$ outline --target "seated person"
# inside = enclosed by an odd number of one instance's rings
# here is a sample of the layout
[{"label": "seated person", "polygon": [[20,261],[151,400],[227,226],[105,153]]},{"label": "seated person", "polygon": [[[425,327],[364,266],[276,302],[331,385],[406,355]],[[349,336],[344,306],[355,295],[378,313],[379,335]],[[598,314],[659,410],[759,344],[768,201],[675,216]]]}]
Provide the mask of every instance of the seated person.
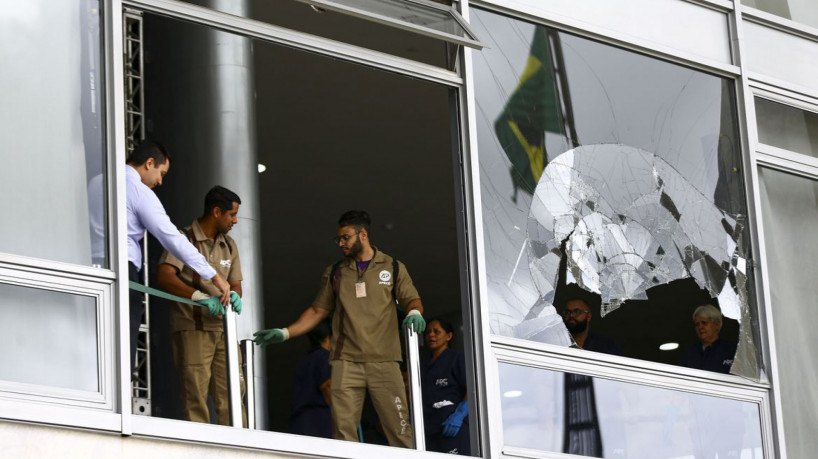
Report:
[{"label": "seated person", "polygon": [[696,344],[689,348],[682,357],[681,365],[687,367],[729,374],[737,348],[736,343],[728,342],[719,339],[719,335],[723,322],[722,314],[714,305],[706,304],[696,308],[693,314],[693,319],[700,344]]},{"label": "seated person", "polygon": [[327,438],[332,438],[332,424],[330,408],[330,380],[331,368],[329,362],[329,354],[331,334],[329,326],[323,321],[307,334],[310,341],[311,348],[299,361],[296,367],[294,378],[293,410],[290,420],[290,432],[296,434]]},{"label": "seated person", "polygon": [[579,348],[591,351],[615,355],[623,356],[624,354],[621,348],[613,339],[590,332],[590,323],[592,316],[588,303],[584,300],[580,298],[574,298],[567,301],[562,312],[562,316],[565,326],[571,334],[574,341]]}]

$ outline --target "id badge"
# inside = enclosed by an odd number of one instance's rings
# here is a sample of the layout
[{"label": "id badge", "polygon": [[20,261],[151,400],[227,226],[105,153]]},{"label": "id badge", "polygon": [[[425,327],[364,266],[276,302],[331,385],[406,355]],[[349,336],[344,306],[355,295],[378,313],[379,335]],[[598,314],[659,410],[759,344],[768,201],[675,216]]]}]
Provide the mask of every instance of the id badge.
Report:
[{"label": "id badge", "polygon": [[356,298],[361,298],[366,297],[366,289],[365,282],[359,282],[355,284]]}]

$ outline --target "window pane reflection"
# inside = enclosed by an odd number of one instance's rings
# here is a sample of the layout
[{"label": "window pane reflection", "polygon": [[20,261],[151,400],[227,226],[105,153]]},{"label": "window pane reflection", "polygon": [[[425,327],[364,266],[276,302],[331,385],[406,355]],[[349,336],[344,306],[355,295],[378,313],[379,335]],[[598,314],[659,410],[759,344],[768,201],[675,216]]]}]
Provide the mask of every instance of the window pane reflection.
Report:
[{"label": "window pane reflection", "polygon": [[741,0],[741,3],[747,6],[753,7],[786,19],[791,19],[797,22],[814,27],[818,27],[818,5],[812,0]]},{"label": "window pane reflection", "polygon": [[813,355],[818,343],[812,326],[818,319],[818,311],[814,306],[818,291],[814,276],[818,269],[818,240],[815,229],[818,224],[818,181],[808,179],[760,167],[759,172],[762,212],[770,286],[771,306],[774,319],[776,353],[779,357],[778,364],[782,409],[788,457],[811,457],[815,450],[815,434],[818,430],[818,422],[814,407],[818,406],[818,392],[804,389],[803,382],[818,378],[818,365]]},{"label": "window pane reflection", "polygon": [[755,104],[759,141],[765,144],[811,156],[818,157],[818,114],[798,109],[794,107],[778,103],[762,98],[755,98]]},{"label": "window pane reflection", "polygon": [[[558,312],[573,295],[585,296],[594,310],[595,330],[617,341],[629,356],[679,365],[683,350],[699,342],[693,330],[692,315],[697,306],[708,302],[717,306],[728,320],[743,325],[734,335],[739,344],[732,373],[758,378],[758,365],[751,323],[746,216],[732,81],[536,25],[478,10],[471,17],[477,36],[488,37],[489,48],[475,55],[475,81],[478,109],[478,135],[486,259],[492,331],[497,334],[561,345],[573,344]],[[633,328],[652,314],[652,337]],[[679,352],[659,352],[660,343],[679,343]]]},{"label": "window pane reflection", "polygon": [[690,457],[701,458],[763,458],[758,405],[752,403],[620,382],[574,374],[499,363],[504,440],[504,445],[596,457],[648,458],[653,459]]},{"label": "window pane reflection", "polygon": [[[79,264],[106,266],[105,214],[103,170],[99,17],[99,1],[75,0],[56,2],[44,0],[32,0],[5,7],[0,18],[0,61],[6,64],[0,74],[0,92],[3,102],[0,106],[0,142],[3,146],[5,165],[0,171],[0,182],[7,199],[4,205],[6,223],[0,226],[0,252],[4,252]],[[100,222],[97,231],[90,230],[90,221]]]},{"label": "window pane reflection", "polygon": [[98,391],[98,350],[96,300],[91,297],[10,285],[0,283],[0,313],[4,318],[0,323],[0,347],[6,351],[0,353],[0,380],[51,386],[89,391]]}]

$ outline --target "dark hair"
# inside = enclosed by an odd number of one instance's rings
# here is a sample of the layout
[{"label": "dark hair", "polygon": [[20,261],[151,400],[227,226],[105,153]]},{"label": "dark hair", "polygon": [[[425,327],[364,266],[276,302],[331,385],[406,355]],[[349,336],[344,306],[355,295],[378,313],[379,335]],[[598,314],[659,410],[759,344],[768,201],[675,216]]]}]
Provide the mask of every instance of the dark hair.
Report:
[{"label": "dark hair", "polygon": [[219,207],[223,212],[227,212],[233,208],[233,203],[241,204],[241,201],[238,195],[230,190],[220,186],[216,185],[208,191],[205,197],[204,204],[204,216],[207,216],[214,208]]},{"label": "dark hair", "polygon": [[435,321],[439,322],[440,325],[443,330],[447,333],[453,333],[453,327],[452,323],[443,319],[435,317],[427,321],[427,324],[430,324]]},{"label": "dark hair", "polygon": [[591,306],[587,300],[581,297],[571,297],[563,302],[562,305],[562,309],[566,308],[569,302],[575,301],[579,301],[583,302],[588,310],[590,311]]},{"label": "dark hair", "polygon": [[366,211],[360,210],[351,210],[346,212],[339,218],[338,225],[340,227],[351,226],[355,227],[357,231],[364,229],[368,232],[371,224],[371,220],[369,215]]},{"label": "dark hair", "polygon": [[331,329],[325,320],[317,324],[311,331],[306,334],[310,342],[310,351],[314,350],[320,347],[321,342],[327,337],[331,335]]},{"label": "dark hair", "polygon": [[137,146],[127,159],[127,163],[137,166],[143,165],[149,158],[153,158],[156,165],[158,166],[163,164],[168,160],[170,160],[170,156],[164,146],[158,142],[151,140],[145,140]]}]

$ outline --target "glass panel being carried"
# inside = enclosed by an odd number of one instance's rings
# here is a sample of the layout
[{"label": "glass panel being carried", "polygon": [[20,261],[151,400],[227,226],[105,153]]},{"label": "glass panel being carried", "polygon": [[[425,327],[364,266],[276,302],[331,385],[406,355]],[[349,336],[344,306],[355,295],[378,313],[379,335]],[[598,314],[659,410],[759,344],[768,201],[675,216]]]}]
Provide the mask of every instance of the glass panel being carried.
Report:
[{"label": "glass panel being carried", "polygon": [[759,168],[760,194],[769,279],[769,288],[773,320],[775,353],[778,357],[777,364],[787,451],[789,457],[811,457],[816,447],[815,433],[818,429],[818,420],[815,409],[818,404],[818,392],[805,390],[804,382],[818,378],[818,364],[814,357],[814,351],[818,346],[814,325],[818,319],[818,310],[814,306],[818,291],[815,275],[818,270],[818,236],[815,230],[818,225],[818,181],[764,168]]},{"label": "glass panel being carried", "polygon": [[762,98],[756,97],[755,102],[756,116],[758,128],[758,141],[769,145],[818,158],[818,114],[806,111]]},{"label": "glass panel being carried", "polygon": [[474,69],[478,119],[477,126],[491,330],[495,334],[755,378],[759,376],[749,264],[750,252],[732,81],[540,26],[477,10],[472,17],[479,34],[492,34],[491,48],[475,55]]},{"label": "glass panel being carried", "polygon": [[565,373],[504,363],[499,363],[504,446],[607,458],[648,458],[652,459],[694,457],[699,458],[763,458],[759,406],[754,403],[641,385],[570,373]]},{"label": "glass panel being carried", "polygon": [[0,169],[0,182],[7,198],[3,208],[7,220],[0,228],[0,252],[86,265],[107,266],[107,244],[102,114],[99,19],[99,2],[92,0],[72,0],[57,2],[33,0],[24,2],[4,2],[0,16],[0,61],[4,65],[0,76],[0,142],[3,146],[4,167]]},{"label": "glass panel being carried", "polygon": [[812,0],[741,0],[742,4],[788,19],[807,25],[814,27],[818,27],[818,4]]},{"label": "glass panel being carried", "polygon": [[0,312],[5,318],[0,324],[0,345],[5,352],[0,353],[0,380],[96,392],[99,388],[97,317],[96,299],[91,297],[0,283]]}]

